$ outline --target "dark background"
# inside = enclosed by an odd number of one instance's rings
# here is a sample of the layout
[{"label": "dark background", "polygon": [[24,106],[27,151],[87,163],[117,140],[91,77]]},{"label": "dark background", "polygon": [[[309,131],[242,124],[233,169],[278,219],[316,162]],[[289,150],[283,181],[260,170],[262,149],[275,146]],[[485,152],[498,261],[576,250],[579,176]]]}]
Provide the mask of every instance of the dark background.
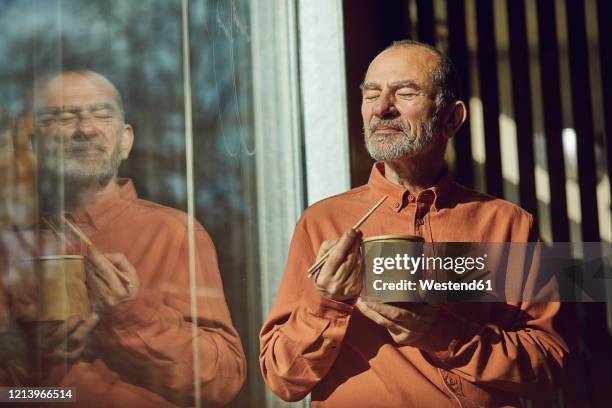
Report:
[{"label": "dark background", "polygon": [[[344,0],[345,45],[352,182],[356,187],[367,182],[372,162],[363,146],[362,120],[360,114],[361,93],[358,87],[371,60],[392,41],[411,38],[446,49],[462,77],[464,101],[472,95],[470,69],[476,70],[483,109],[483,124],[467,123],[453,140],[454,160],[451,164],[457,181],[465,185],[515,202],[536,216],[549,217],[550,237],[554,242],[582,241],[586,242],[601,241],[595,187],[605,173],[612,180],[609,163],[612,159],[612,49],[608,41],[612,38],[612,1],[596,0],[599,46],[594,50],[601,66],[601,78],[590,77],[588,51],[593,44],[588,43],[584,0],[564,0],[566,21],[558,22],[556,10],[560,3],[553,0],[536,0],[539,51],[529,46],[527,38],[526,0],[512,0],[495,4],[506,8],[509,48],[501,49],[495,41],[494,1],[490,0],[475,0],[475,21],[467,19],[465,0],[448,0],[437,3],[445,9],[446,19],[435,18],[434,1],[425,0],[401,1]],[[563,407],[610,406],[612,399],[612,341],[606,323],[606,303],[564,303],[559,328],[571,349],[564,381],[555,406]],[[497,65],[503,57],[509,59],[511,70],[513,113],[517,134],[518,156],[519,177],[518,196],[505,196],[501,164],[502,155],[512,154],[501,149],[499,124],[500,100]],[[562,135],[563,124],[569,122],[561,104],[562,86],[570,89],[573,123],[577,140],[577,174],[580,191],[579,202],[568,202]],[[531,87],[541,87],[545,159],[542,164],[549,175],[551,200],[545,214],[536,197],[534,122],[535,111],[530,94]],[[603,93],[604,133],[596,132],[590,82],[595,80]],[[484,127],[486,159],[484,165],[473,160],[470,133],[476,125]],[[562,82],[560,76],[560,52],[568,52],[570,83]],[[568,206],[580,205],[581,224],[572,226],[568,216]],[[474,55],[468,50],[467,29],[476,30],[478,47]],[[539,60],[540,82],[530,78],[529,60]],[[573,226],[579,233],[570,234]]]}]

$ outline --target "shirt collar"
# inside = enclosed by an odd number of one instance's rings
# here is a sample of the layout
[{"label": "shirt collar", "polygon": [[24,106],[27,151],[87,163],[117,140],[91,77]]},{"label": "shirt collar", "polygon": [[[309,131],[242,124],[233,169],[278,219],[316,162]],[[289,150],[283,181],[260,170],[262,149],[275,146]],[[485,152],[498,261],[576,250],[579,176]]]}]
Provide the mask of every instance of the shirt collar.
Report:
[{"label": "shirt collar", "polygon": [[393,211],[398,212],[408,204],[414,202],[426,202],[431,204],[431,208],[437,211],[441,208],[444,199],[448,191],[451,181],[451,175],[446,166],[444,168],[442,173],[435,184],[431,187],[422,191],[416,196],[403,186],[396,184],[385,178],[384,171],[384,162],[375,162],[372,168],[368,184],[373,191],[379,196],[388,195],[390,198],[385,201],[385,205],[392,209]]},{"label": "shirt collar", "polygon": [[111,195],[102,201],[87,207],[79,211],[70,214],[78,224],[86,224],[91,226],[97,230],[100,230],[122,213],[132,202],[138,198],[134,185],[131,179],[123,178],[118,179],[119,189]]}]

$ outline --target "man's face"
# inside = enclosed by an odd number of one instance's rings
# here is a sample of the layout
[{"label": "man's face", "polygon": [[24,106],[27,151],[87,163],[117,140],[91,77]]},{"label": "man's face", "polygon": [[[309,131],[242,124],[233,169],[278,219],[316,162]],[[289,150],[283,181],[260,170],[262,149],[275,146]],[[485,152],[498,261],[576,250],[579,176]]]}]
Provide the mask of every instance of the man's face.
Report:
[{"label": "man's face", "polygon": [[41,169],[75,181],[109,180],[115,176],[122,160],[128,157],[131,140],[128,147],[123,138],[124,133],[132,129],[124,125],[114,89],[104,78],[92,73],[71,73],[55,77],[47,83],[41,93],[41,101],[36,111],[36,126],[39,145],[41,149],[39,156]]},{"label": "man's face", "polygon": [[377,56],[369,66],[363,86],[362,105],[361,109],[366,147],[371,156],[378,161],[385,161],[414,156],[427,151],[436,132],[437,114],[435,100],[436,93],[434,84],[429,73],[436,67],[439,57],[430,50],[417,46],[398,46],[385,51]]}]

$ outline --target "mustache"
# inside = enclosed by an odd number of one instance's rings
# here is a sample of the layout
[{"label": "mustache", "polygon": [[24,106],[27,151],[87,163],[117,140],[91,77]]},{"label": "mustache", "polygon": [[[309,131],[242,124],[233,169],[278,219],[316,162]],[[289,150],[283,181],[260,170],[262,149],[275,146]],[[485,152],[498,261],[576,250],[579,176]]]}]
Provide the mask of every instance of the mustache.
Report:
[{"label": "mustache", "polygon": [[79,140],[70,139],[72,140],[60,140],[48,141],[45,143],[43,148],[48,151],[53,151],[57,152],[62,151],[66,152],[95,151],[105,153],[108,149],[102,144],[91,141]]},{"label": "mustache", "polygon": [[66,143],[64,143],[63,147],[64,151],[70,152],[77,151],[86,151],[93,150],[104,153],[107,149],[101,144],[84,141],[73,141]]},{"label": "mustache", "polygon": [[405,125],[400,119],[375,119],[370,122],[368,129],[371,134],[380,128],[393,128],[400,129],[405,132],[410,131],[410,127]]}]

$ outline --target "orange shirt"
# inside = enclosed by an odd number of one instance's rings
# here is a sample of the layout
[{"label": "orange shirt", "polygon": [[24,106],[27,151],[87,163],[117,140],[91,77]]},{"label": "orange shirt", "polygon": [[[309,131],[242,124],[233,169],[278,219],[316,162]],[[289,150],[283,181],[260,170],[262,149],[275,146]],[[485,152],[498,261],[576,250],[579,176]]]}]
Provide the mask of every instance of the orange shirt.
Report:
[{"label": "orange shirt", "polygon": [[560,371],[568,348],[555,330],[553,322],[560,303],[447,303],[428,333],[415,346],[400,346],[394,343],[386,329],[372,322],[351,305],[326,298],[317,292],[307,276],[307,268],[313,264],[322,241],[337,238],[385,194],[390,196],[361,228],[364,237],[391,234],[418,234],[429,242],[527,242],[535,239],[532,216],[512,203],[473,191],[452,182],[448,173],[433,187],[415,195],[384,178],[384,165],[378,162],[373,168],[368,184],[322,201],[307,209],[296,226],[283,279],[270,314],[260,333],[260,366],[266,383],[271,390],[285,400],[300,400],[310,391],[313,407],[427,407],[520,406],[517,397],[536,398],[550,395]]},{"label": "orange shirt", "polygon": [[[48,383],[76,387],[77,406],[113,406],[156,407],[194,405],[195,378],[200,384],[203,405],[228,402],[237,394],[245,379],[245,358],[239,337],[234,327],[226,304],[214,246],[208,234],[198,222],[195,228],[195,260],[197,304],[194,316],[190,300],[189,265],[189,243],[187,229],[187,213],[139,199],[131,181],[123,180],[119,194],[72,216],[77,224],[100,250],[106,253],[123,253],[138,272],[142,288],[137,297],[125,312],[104,314],[93,332],[93,342],[89,350],[80,361],[67,367],[60,365],[50,374]],[[194,367],[194,340],[199,351],[199,365]],[[197,338],[192,331],[192,322],[196,324]]]}]

